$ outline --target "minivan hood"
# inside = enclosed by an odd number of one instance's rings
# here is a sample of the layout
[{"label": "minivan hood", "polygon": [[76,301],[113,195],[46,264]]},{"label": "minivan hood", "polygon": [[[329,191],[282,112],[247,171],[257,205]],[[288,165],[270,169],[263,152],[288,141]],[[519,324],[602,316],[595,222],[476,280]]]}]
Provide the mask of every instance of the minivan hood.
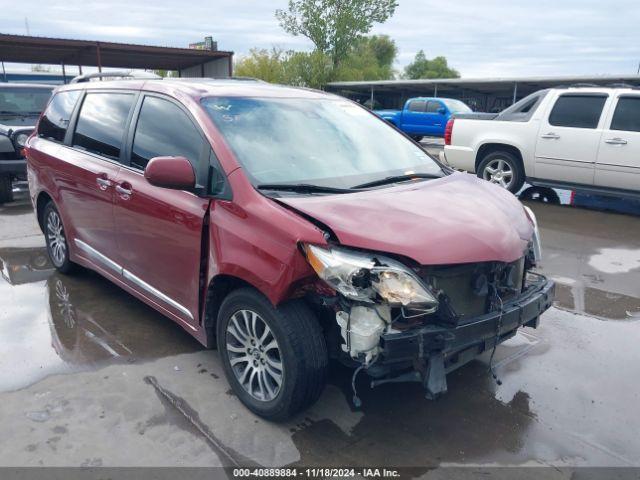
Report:
[{"label": "minivan hood", "polygon": [[284,197],[277,200],[329,226],[342,245],[406,256],[423,265],[437,265],[492,261],[513,262],[522,256],[533,234],[533,227],[519,201],[509,192],[469,174],[455,173],[441,179],[414,182],[397,186],[349,194],[306,197]]}]

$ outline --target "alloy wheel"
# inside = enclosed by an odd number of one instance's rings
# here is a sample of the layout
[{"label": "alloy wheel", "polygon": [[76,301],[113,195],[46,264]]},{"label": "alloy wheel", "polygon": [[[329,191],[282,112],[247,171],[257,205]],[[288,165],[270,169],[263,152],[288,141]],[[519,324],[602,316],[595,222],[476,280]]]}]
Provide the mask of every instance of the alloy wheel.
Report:
[{"label": "alloy wheel", "polygon": [[483,174],[484,179],[492,183],[497,184],[506,189],[509,189],[514,180],[514,173],[512,167],[506,160],[500,159],[495,159],[488,163],[484,169]]},{"label": "alloy wheel", "polygon": [[57,211],[50,211],[47,217],[47,236],[49,243],[49,249],[53,263],[58,267],[62,266],[66,258],[67,246],[62,223]]},{"label": "alloy wheel", "polygon": [[275,399],[282,388],[284,371],[280,349],[277,341],[273,333],[265,321],[256,312],[249,310],[239,310],[231,316],[226,328],[226,349],[231,368],[238,382],[249,395],[258,400],[266,402]]}]

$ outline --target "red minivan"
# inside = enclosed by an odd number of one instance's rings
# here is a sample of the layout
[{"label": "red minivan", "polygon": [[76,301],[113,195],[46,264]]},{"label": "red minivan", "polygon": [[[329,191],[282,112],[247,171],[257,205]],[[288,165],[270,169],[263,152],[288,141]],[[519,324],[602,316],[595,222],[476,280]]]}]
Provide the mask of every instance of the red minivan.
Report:
[{"label": "red minivan", "polygon": [[96,271],[179,324],[208,348],[217,345],[228,381],[240,400],[253,412],[270,419],[285,419],[318,399],[325,383],[330,358],[371,375],[374,385],[405,380],[422,382],[428,399],[446,393],[446,374],[512,336],[520,326],[534,327],[553,300],[554,283],[532,271],[541,254],[535,216],[510,193],[473,176],[451,171],[424,152],[416,143],[356,103],[327,93],[243,80],[131,80],[76,82],[57,89],[26,146],[30,194],[51,260],[59,272],[70,273],[79,265]]}]

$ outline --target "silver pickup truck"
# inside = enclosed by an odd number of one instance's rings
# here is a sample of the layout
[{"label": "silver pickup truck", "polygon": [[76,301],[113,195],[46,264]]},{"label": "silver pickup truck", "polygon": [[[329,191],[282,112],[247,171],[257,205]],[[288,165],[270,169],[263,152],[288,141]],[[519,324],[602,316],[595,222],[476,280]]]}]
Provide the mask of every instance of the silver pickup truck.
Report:
[{"label": "silver pickup truck", "polygon": [[46,106],[54,87],[49,85],[43,85],[8,83],[0,84],[0,204],[12,201],[13,197],[13,180],[26,180],[26,162],[22,150],[28,137],[32,132],[40,114]]}]

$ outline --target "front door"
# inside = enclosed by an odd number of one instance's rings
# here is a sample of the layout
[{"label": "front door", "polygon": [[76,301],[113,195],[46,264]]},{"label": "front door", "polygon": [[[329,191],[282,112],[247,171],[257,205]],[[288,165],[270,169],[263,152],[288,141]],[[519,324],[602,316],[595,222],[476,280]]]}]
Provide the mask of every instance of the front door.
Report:
[{"label": "front door", "polygon": [[134,104],[135,93],[90,92],[83,98],[70,146],[62,146],[58,152],[65,162],[65,167],[57,173],[60,177],[56,180],[59,186],[63,208],[71,222],[69,239],[75,252],[91,262],[98,268],[111,275],[119,276],[119,269],[114,260],[117,249],[114,229],[113,202],[115,181],[119,173],[125,127]]},{"label": "front door", "polygon": [[549,116],[541,121],[535,152],[535,178],[566,182],[584,185],[593,185],[596,158],[599,144],[602,133],[602,124],[601,115],[608,97],[604,94],[580,93],[581,94],[569,93],[558,96]]},{"label": "front door", "polygon": [[600,186],[640,191],[640,94],[624,94],[619,97],[613,110],[613,114],[602,136],[596,166],[595,185]]},{"label": "front door", "polygon": [[210,201],[193,193],[162,188],[149,184],[142,173],[150,158],[161,156],[184,156],[191,161],[199,181],[204,181],[210,147],[190,116],[181,106],[166,98],[150,94],[142,98],[130,137],[130,163],[121,169],[115,187],[114,217],[118,234],[119,260],[123,267],[124,280],[142,295],[189,328],[196,330],[199,320],[199,300],[202,239],[204,218]]},{"label": "front door", "polygon": [[406,109],[402,113],[402,129],[405,133],[412,134],[420,134],[424,128],[423,121],[424,123],[424,114],[426,106],[426,100],[418,99],[412,99],[409,103]]},{"label": "front door", "polygon": [[442,136],[447,122],[447,117],[443,110],[446,112],[444,105],[440,102],[436,100],[428,100],[425,113],[425,126],[424,133],[428,135],[438,136]]}]

